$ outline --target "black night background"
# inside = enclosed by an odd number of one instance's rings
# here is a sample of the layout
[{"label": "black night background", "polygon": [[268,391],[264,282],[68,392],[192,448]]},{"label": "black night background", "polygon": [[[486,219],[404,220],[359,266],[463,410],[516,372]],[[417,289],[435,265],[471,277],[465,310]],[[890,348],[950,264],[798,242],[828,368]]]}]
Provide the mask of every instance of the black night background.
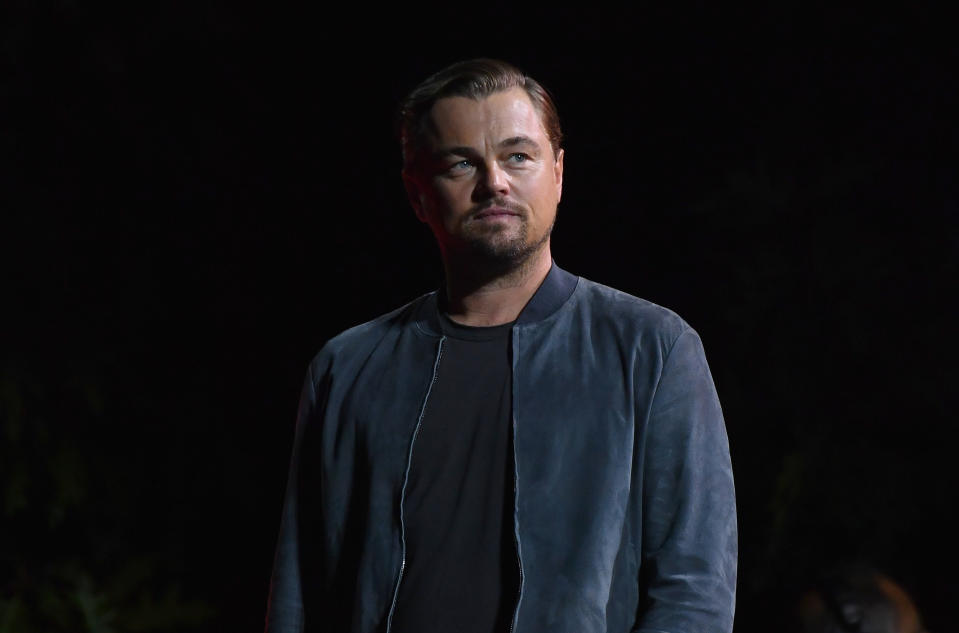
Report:
[{"label": "black night background", "polygon": [[3,285],[0,361],[0,631],[261,631],[299,391],[306,365],[327,338],[435,288],[442,279],[436,247],[405,201],[391,119],[397,101],[424,76],[457,59],[487,55],[513,61],[553,91],[566,133],[565,187],[553,240],[553,256],[564,269],[674,309],[701,333],[725,414],[737,487],[741,547],[736,633],[782,630],[799,589],[820,570],[840,560],[869,560],[910,590],[933,633],[950,630],[959,585],[955,542],[957,337],[954,304],[959,246],[957,132],[959,48],[945,16],[919,7],[808,9],[796,1],[749,9],[690,4],[612,10],[455,5],[444,9],[307,9],[279,4],[169,3],[99,7],[82,2],[12,2],[0,9],[0,257]]}]

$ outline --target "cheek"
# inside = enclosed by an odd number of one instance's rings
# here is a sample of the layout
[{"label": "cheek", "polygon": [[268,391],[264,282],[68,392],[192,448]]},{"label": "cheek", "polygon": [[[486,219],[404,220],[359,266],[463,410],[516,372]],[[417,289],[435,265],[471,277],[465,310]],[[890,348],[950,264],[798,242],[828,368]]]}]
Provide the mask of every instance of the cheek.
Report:
[{"label": "cheek", "polygon": [[437,187],[431,192],[430,201],[430,205],[435,210],[435,214],[441,219],[453,217],[461,214],[469,205],[469,196],[461,191],[462,188],[446,186],[448,187]]},{"label": "cheek", "polygon": [[551,213],[554,206],[558,203],[557,190],[555,184],[551,181],[544,179],[537,187],[535,191],[535,205],[540,208],[536,209],[543,213]]}]

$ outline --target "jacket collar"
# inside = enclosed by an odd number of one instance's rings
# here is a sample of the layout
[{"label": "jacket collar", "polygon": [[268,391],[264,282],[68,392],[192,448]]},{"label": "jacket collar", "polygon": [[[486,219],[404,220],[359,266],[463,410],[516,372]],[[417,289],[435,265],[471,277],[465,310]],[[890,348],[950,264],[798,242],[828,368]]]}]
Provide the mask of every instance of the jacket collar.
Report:
[{"label": "jacket collar", "polygon": [[518,316],[515,324],[525,324],[540,321],[551,315],[563,305],[573,293],[578,281],[577,277],[560,268],[552,261],[551,267],[545,279]]},{"label": "jacket collar", "polygon": [[[541,284],[520,313],[515,323],[518,326],[543,320],[558,310],[571,296],[578,282],[578,277],[558,267],[553,259],[549,272]],[[444,290],[438,290],[427,295],[418,310],[415,319],[422,331],[439,337],[441,331],[439,316],[440,295]]]}]

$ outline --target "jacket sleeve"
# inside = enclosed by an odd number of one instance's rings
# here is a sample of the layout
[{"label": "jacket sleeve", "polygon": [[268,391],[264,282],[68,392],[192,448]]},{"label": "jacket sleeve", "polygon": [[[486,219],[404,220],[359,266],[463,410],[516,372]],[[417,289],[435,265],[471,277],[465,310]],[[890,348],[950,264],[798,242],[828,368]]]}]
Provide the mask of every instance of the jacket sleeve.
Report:
[{"label": "jacket sleeve", "polygon": [[642,605],[636,633],[730,633],[734,614],[737,565],[737,525],[734,486],[726,429],[720,405],[698,333],[688,327],[675,341],[663,364],[660,380],[652,400],[646,431],[643,479],[643,528],[640,588]]},{"label": "jacket sleeve", "polygon": [[300,541],[301,517],[298,492],[301,475],[301,455],[305,430],[316,409],[315,385],[311,368],[307,373],[302,390],[298,409],[292,454],[290,462],[286,492],[283,506],[271,580],[266,619],[266,633],[301,633],[304,629],[304,575],[300,565],[303,555]]}]

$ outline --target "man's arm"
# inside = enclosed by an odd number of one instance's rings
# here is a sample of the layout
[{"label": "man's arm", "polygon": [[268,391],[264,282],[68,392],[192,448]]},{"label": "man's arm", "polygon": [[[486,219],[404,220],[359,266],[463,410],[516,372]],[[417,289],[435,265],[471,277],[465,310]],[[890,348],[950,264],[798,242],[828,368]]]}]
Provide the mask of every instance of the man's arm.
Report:
[{"label": "man's arm", "polygon": [[301,454],[305,429],[316,408],[315,385],[311,366],[305,378],[299,403],[292,455],[290,462],[289,473],[276,550],[266,617],[266,633],[300,633],[304,630],[303,581],[300,565],[301,560],[299,491]]},{"label": "man's arm", "polygon": [[737,528],[734,486],[724,419],[699,336],[691,327],[678,337],[664,362],[661,378],[653,399],[648,422],[644,472],[641,594],[643,601],[636,633],[728,633],[732,630],[737,566]]}]

